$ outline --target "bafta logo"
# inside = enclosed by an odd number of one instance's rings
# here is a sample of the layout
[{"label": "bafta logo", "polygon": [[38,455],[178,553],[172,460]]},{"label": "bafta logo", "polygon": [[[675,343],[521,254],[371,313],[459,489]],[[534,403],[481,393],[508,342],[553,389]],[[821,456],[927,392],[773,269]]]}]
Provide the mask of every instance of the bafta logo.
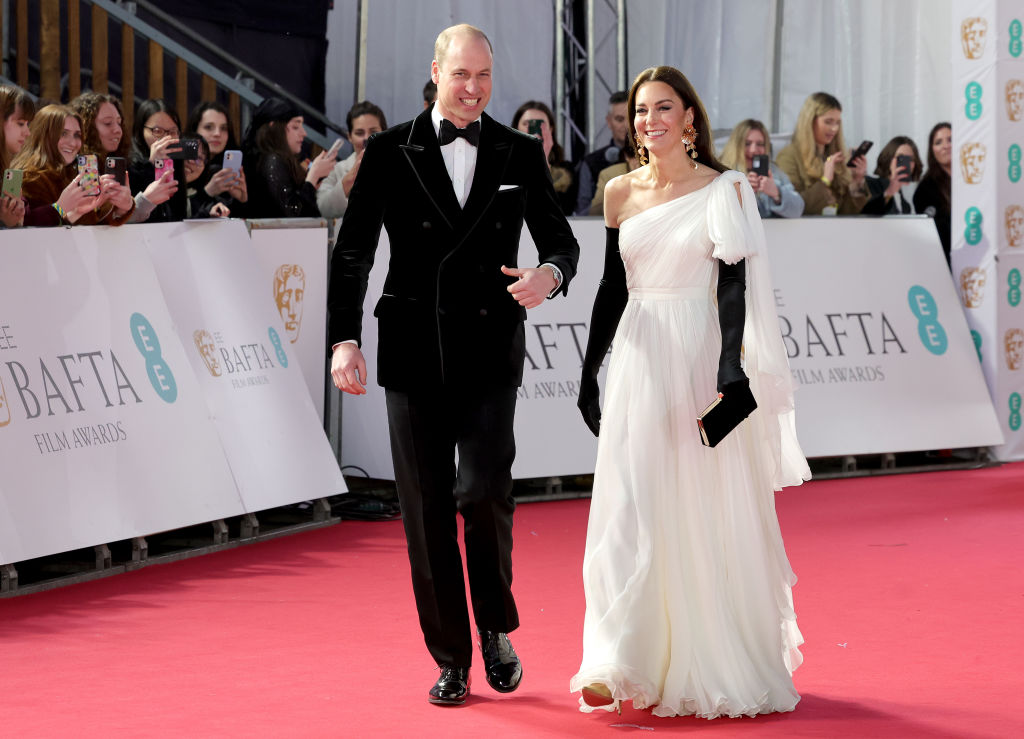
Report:
[{"label": "bafta logo", "polygon": [[299,264],[285,264],[278,267],[274,275],[273,286],[275,302],[290,342],[295,343],[298,339],[301,326],[306,280],[304,271]]},{"label": "bafta logo", "polygon": [[1020,370],[1024,364],[1024,330],[1017,328],[1012,328],[1005,332],[1004,341],[1007,367],[1011,370]]},{"label": "bafta logo", "polygon": [[199,329],[194,331],[193,336],[194,343],[211,375],[217,377],[221,375],[220,365],[216,356],[214,340],[211,334],[204,329]]},{"label": "bafta logo", "polygon": [[10,408],[6,396],[2,379],[0,379],[0,427],[6,426],[11,422]]},{"label": "bafta logo", "polygon": [[965,19],[961,25],[961,38],[964,55],[968,59],[980,59],[984,53],[988,24],[986,18],[974,17]]},{"label": "bafta logo", "polygon": [[959,153],[962,174],[964,181],[968,184],[980,184],[984,175],[984,167],[987,150],[984,144],[977,142],[968,142],[961,146]]},{"label": "bafta logo", "polygon": [[969,267],[962,270],[960,276],[960,288],[962,300],[966,308],[976,308],[980,307],[983,297],[983,291],[987,277],[983,269],[973,267]]},{"label": "bafta logo", "polygon": [[1005,218],[1006,236],[1007,242],[1010,247],[1019,247],[1024,245],[1024,207],[1017,205],[1010,205],[1005,210]]},{"label": "bafta logo", "polygon": [[1007,116],[1010,121],[1015,122],[1021,121],[1024,116],[1024,81],[1017,79],[1012,79],[1007,82],[1005,90],[1005,97]]}]

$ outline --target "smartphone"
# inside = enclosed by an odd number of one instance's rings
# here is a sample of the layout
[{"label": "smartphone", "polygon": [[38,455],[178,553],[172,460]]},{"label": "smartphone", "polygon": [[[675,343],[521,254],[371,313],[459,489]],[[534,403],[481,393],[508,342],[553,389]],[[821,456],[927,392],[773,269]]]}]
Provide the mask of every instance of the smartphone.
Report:
[{"label": "smartphone", "polygon": [[752,155],[751,170],[761,176],[769,176],[769,159],[767,155]]},{"label": "smartphone", "polygon": [[852,153],[847,163],[848,168],[856,166],[854,160],[858,157],[866,155],[873,145],[872,141],[864,140]]},{"label": "smartphone", "polygon": [[200,151],[199,140],[194,137],[183,138],[179,139],[177,151],[168,151],[167,156],[172,159],[183,160],[197,160],[200,158],[199,151]]},{"label": "smartphone", "polygon": [[336,157],[338,153],[344,142],[344,139],[340,138],[333,142],[328,151],[328,156],[332,158]]},{"label": "smartphone", "polygon": [[20,199],[22,195],[22,170],[16,169],[7,169],[4,173],[2,188],[2,194],[8,196],[14,199]]},{"label": "smartphone", "polygon": [[[897,163],[897,177],[904,182],[911,182],[913,161],[913,157],[909,155],[897,155],[896,159]],[[898,171],[902,169],[904,173]]]},{"label": "smartphone", "polygon": [[223,157],[223,169],[229,169],[235,171],[236,177],[239,176],[242,168],[242,152],[238,150],[225,150]]},{"label": "smartphone", "polygon": [[78,170],[81,176],[81,184],[86,193],[90,195],[100,195],[100,189],[98,163],[96,155],[78,155],[77,160]]},{"label": "smartphone", "polygon": [[127,171],[127,164],[125,158],[121,157],[106,157],[104,165],[104,175],[112,175],[119,184],[124,184]]},{"label": "smartphone", "polygon": [[541,119],[532,119],[528,121],[528,133],[538,138],[542,138],[543,122]]},{"label": "smartphone", "polygon": [[173,170],[173,161],[170,159],[162,159],[156,161],[154,165],[154,180],[159,180],[166,171],[172,171],[171,179],[174,179]]}]

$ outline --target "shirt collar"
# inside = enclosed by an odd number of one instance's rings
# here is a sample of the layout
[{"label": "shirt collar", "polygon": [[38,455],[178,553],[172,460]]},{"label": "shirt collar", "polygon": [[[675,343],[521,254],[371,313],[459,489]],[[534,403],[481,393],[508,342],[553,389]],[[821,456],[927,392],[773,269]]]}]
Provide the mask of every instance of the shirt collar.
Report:
[{"label": "shirt collar", "polygon": [[[436,138],[440,136],[440,127],[443,116],[440,114],[438,105],[435,102],[432,106],[431,111],[431,118]],[[482,121],[482,115],[475,120],[478,121]]]}]

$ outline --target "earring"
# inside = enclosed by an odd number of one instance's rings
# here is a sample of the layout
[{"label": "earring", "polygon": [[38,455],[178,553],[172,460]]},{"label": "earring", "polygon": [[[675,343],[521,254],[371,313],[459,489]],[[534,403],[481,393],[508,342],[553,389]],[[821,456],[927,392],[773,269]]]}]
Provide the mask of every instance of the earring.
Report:
[{"label": "earring", "polygon": [[698,167],[697,159],[698,153],[694,145],[698,134],[692,124],[688,124],[684,129],[682,135],[681,140],[693,161],[693,167],[696,171]]},{"label": "earring", "polygon": [[635,134],[637,156],[642,167],[648,164],[648,160],[643,146],[641,137],[639,133]]}]

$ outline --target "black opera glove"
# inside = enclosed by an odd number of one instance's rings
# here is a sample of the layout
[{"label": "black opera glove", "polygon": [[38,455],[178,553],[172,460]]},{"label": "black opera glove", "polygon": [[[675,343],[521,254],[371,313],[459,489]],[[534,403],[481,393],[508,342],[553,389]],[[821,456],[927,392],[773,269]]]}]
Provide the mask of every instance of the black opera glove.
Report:
[{"label": "black opera glove", "polygon": [[720,261],[717,288],[719,319],[722,340],[721,351],[717,376],[717,388],[719,392],[732,383],[748,381],[741,366],[740,357],[743,337],[745,316],[745,261],[741,260],[732,266]]},{"label": "black opera glove", "polygon": [[591,317],[588,340],[583,362],[579,394],[577,404],[588,427],[596,437],[599,433],[601,414],[599,397],[600,393],[597,377],[602,363],[609,349],[620,318],[628,300],[625,270],[619,250],[619,229],[606,228],[606,245],[604,271],[597,292]]}]

